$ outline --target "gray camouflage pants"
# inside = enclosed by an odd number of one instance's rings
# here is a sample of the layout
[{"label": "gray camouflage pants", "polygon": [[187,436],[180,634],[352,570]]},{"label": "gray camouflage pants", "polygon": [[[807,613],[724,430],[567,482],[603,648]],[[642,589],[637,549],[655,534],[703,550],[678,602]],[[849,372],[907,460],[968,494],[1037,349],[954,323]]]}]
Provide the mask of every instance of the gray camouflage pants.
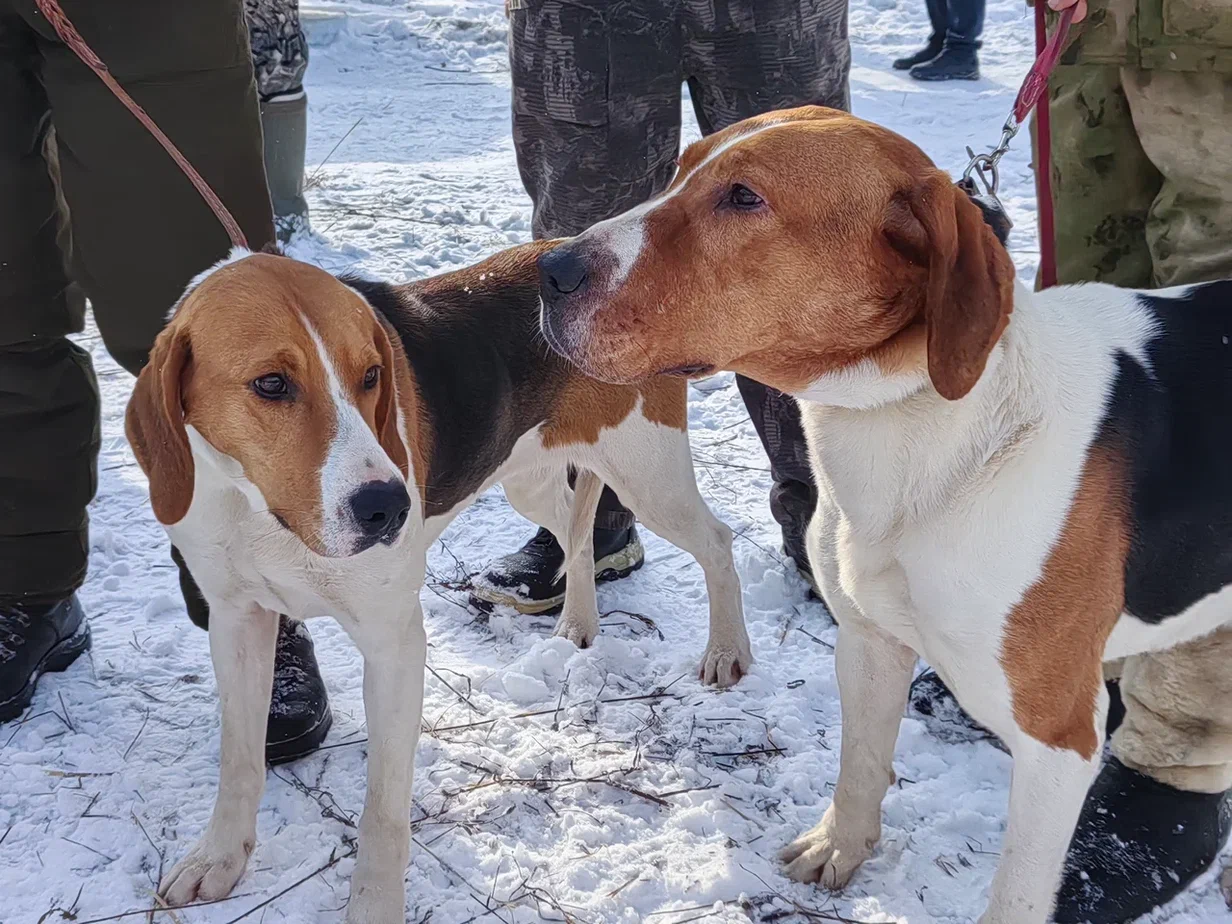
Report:
[{"label": "gray camouflage pants", "polygon": [[272,97],[301,90],[308,60],[308,44],[301,27],[299,15],[299,0],[245,0],[245,15],[249,30],[254,69],[260,100],[265,101]]},{"label": "gray camouflage pants", "polygon": [[[766,111],[809,104],[849,109],[847,0],[510,0],[514,140],[522,180],[534,203],[533,230],[536,238],[572,235],[641,203],[664,189],[672,178],[680,144],[682,84],[688,83],[696,118],[704,135]],[[738,378],[739,389],[772,464],[771,509],[783,530],[786,549],[799,564],[806,562],[803,535],[817,498],[795,401],[750,379]],[[632,516],[606,489],[597,525],[616,529],[632,523]]]}]

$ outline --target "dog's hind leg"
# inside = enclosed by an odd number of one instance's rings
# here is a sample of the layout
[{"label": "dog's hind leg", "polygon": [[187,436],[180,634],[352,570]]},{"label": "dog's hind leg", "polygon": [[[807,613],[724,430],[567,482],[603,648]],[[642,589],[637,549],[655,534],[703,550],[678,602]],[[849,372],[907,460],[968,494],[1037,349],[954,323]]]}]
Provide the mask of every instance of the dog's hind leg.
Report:
[{"label": "dog's hind leg", "polygon": [[507,499],[520,514],[553,533],[565,553],[565,601],[553,634],[569,639],[581,648],[589,647],[599,633],[599,617],[596,600],[593,541],[593,524],[602,484],[596,490],[590,472],[578,472],[576,491],[569,488],[564,470],[528,470],[506,478],[503,483]]},{"label": "dog's hind leg", "polygon": [[255,844],[257,812],[265,781],[265,735],[272,688],[275,650],[279,615],[254,605],[243,611],[217,605],[211,607],[209,640],[222,713],[222,727],[219,786],[213,814],[204,835],[159,886],[159,894],[171,905],[182,905],[198,900],[216,900],[229,894],[242,875]]},{"label": "dog's hind leg", "polygon": [[420,732],[427,647],[421,606],[417,597],[404,592],[390,592],[389,599],[405,603],[411,612],[387,607],[384,614],[370,612],[345,626],[364,656],[363,694],[368,732],[368,764],[367,791],[359,828],[359,847],[346,918],[347,924],[383,924],[404,919],[406,899],[404,881],[410,846],[410,817],[414,756]]},{"label": "dog's hind leg", "polygon": [[600,444],[602,476],[646,526],[658,535],[692,555],[703,569],[708,594],[710,621],[708,642],[698,673],[703,682],[727,687],[739,681],[754,660],[742,610],[741,590],[732,554],[732,531],[714,516],[700,495],[695,479],[687,432],[652,422],[635,413]]},{"label": "dog's hind leg", "polygon": [[836,668],[840,694],[842,724],[840,770],[832,801],[819,824],[787,847],[781,854],[788,875],[800,881],[817,882],[829,889],[843,888],[860,864],[869,857],[881,833],[880,810],[886,791],[893,781],[892,758],[916,658],[913,651],[865,620],[854,606],[836,600],[839,627],[836,651]]}]

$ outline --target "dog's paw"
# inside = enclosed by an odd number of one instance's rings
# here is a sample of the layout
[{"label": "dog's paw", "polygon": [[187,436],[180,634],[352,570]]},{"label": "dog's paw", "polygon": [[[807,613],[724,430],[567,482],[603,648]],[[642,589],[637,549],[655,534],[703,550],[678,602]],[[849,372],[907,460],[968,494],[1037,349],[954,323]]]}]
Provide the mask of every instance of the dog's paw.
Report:
[{"label": "dog's paw", "polygon": [[599,633],[599,623],[597,614],[590,618],[573,615],[566,613],[560,617],[554,630],[554,636],[563,637],[582,649],[589,648]]},{"label": "dog's paw", "polygon": [[406,907],[405,887],[401,878],[393,879],[382,887],[377,885],[358,867],[352,879],[352,889],[345,920],[346,924],[404,924]]},{"label": "dog's paw", "polygon": [[254,844],[252,840],[240,840],[230,847],[225,847],[205,837],[196,844],[185,858],[176,865],[160,885],[159,894],[169,905],[180,906],[199,900],[209,901],[225,898],[232,890],[243,874]]},{"label": "dog's paw", "polygon": [[836,890],[844,888],[858,867],[870,856],[877,837],[876,832],[869,836],[846,830],[838,824],[832,805],[819,824],[786,847],[780,854],[780,859],[785,862],[787,875],[800,882],[817,883],[827,889]]},{"label": "dog's paw", "polygon": [[747,642],[737,645],[711,642],[705,650],[698,671],[698,677],[704,684],[728,687],[735,685],[746,675],[753,661],[752,655]]}]

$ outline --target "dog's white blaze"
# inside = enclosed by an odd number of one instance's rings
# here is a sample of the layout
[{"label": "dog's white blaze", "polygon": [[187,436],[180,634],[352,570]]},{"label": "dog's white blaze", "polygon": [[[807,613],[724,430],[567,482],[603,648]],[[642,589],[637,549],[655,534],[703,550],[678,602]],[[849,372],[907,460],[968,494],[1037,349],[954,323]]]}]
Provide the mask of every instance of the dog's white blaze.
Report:
[{"label": "dog's white blaze", "polygon": [[606,287],[610,292],[622,285],[639,258],[645,246],[645,217],[679,193],[699,170],[736,145],[770,129],[789,123],[781,122],[772,122],[735,136],[721,143],[687,174],[675,188],[621,214],[594,225],[585,234],[617,260],[616,268],[607,280]]},{"label": "dog's white blaze", "polygon": [[367,482],[401,479],[401,474],[391,462],[356,406],[346,394],[334,364],[320,335],[308,319],[300,317],[313,340],[326,373],[328,385],[335,412],[336,429],[320,472],[322,507],[322,543],[330,554],[346,554],[351,550],[355,537],[355,528],[347,502],[353,492]]}]

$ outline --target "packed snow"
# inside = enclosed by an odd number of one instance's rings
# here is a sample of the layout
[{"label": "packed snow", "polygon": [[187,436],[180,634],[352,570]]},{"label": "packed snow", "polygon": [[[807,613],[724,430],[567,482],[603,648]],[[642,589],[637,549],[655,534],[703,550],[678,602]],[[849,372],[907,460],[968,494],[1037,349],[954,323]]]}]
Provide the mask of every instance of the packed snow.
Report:
[{"label": "packed snow", "polygon": [[[466,607],[465,583],[490,557],[514,549],[532,531],[494,488],[453,524],[433,550],[423,599],[430,644],[426,705],[414,785],[414,842],[408,874],[408,923],[750,921],[971,922],[981,913],[1004,830],[1011,760],[987,743],[942,743],[911,718],[902,725],[880,847],[841,896],[787,881],[776,859],[777,849],[817,821],[830,798],[838,767],[839,709],[833,662],[834,628],[783,555],[767,505],[769,468],[729,374],[691,387],[690,420],[697,476],[708,503],[737,532],[736,555],[756,664],[737,688],[719,693],[694,679],[708,618],[702,572],[688,555],[647,534],[647,566],[627,580],[599,589],[603,634],[587,652],[550,636],[552,619],[478,614]],[[27,716],[0,729],[0,922],[101,921],[150,908],[160,874],[186,853],[209,819],[217,779],[219,720],[206,636],[186,619],[164,534],[149,512],[146,483],[123,436],[123,410],[134,380],[110,361],[93,329],[79,339],[92,351],[104,397],[100,487],[92,508],[91,575],[81,594],[94,629],[94,650],[65,674],[46,677]],[[304,4],[311,45],[309,186],[314,234],[295,241],[292,254],[327,267],[401,281],[456,268],[530,237],[530,205],[519,183],[510,135],[506,27],[501,0],[390,0]],[[159,916],[179,922],[338,921],[347,898],[366,768],[360,657],[335,623],[311,624],[336,719],[326,750],[270,772],[249,871],[227,901]],[[918,48],[928,30],[923,0],[851,0],[853,110],[906,134],[948,170],[962,170],[965,145],[991,146],[1032,57],[1031,15],[1021,0],[990,0],[981,81],[956,85],[919,84],[890,69],[890,60]],[[1034,192],[1025,131],[1003,165],[1004,200],[1016,225],[1009,247],[1024,277],[1036,267]],[[1154,920],[1188,924],[1232,919],[1210,873]],[[698,135],[686,110],[687,141]]]}]

